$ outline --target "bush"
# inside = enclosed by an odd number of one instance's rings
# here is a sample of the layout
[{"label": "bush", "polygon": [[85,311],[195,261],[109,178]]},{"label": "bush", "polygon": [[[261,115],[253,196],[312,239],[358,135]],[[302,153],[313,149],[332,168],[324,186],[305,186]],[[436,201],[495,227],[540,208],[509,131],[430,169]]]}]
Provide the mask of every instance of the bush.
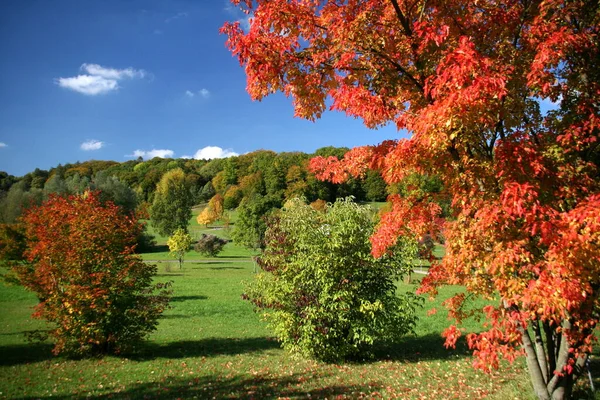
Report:
[{"label": "bush", "polygon": [[222,251],[224,247],[228,242],[227,240],[214,235],[206,234],[202,234],[201,238],[194,247],[194,250],[199,253],[207,256],[214,257],[218,255]]},{"label": "bush", "polygon": [[168,284],[153,284],[156,267],[145,263],[133,253],[141,227],[132,215],[126,216],[111,202],[101,202],[97,193],[87,193],[80,196],[72,196],[67,198],[51,196],[49,200],[40,206],[29,209],[23,217],[26,241],[25,262],[13,266],[21,284],[38,295],[40,302],[36,307],[33,316],[50,322],[49,336],[55,340],[54,353],[68,352],[83,355],[102,353],[119,353],[130,349],[152,331],[156,329],[159,316],[168,304]]},{"label": "bush", "polygon": [[326,212],[318,211],[296,199],[287,203],[280,215],[269,219],[265,240],[265,249],[258,262],[262,270],[251,283],[247,284],[245,297],[259,309],[286,349],[308,357],[329,361],[370,355],[369,347],[377,341],[391,341],[413,330],[416,320],[415,311],[421,300],[411,293],[397,296],[395,282],[404,274],[409,273],[417,251],[416,242],[411,240],[399,241],[394,252],[378,259],[372,258],[369,238],[373,231],[372,213],[369,208],[360,206],[347,199],[328,206]]}]

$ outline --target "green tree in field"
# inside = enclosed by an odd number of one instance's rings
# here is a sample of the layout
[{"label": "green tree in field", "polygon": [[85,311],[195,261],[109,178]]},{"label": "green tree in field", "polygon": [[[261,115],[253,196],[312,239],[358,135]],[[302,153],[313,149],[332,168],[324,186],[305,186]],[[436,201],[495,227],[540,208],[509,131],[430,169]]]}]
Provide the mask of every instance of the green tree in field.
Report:
[{"label": "green tree in field", "polygon": [[192,214],[191,208],[193,205],[193,197],[190,193],[190,189],[186,180],[183,170],[176,168],[165,173],[158,184],[156,190],[153,203],[150,209],[150,216],[153,227],[163,236],[170,236],[179,228],[187,232],[188,224]]},{"label": "green tree in field", "polygon": [[238,217],[235,224],[235,228],[232,233],[232,238],[234,242],[247,248],[254,249],[259,249],[262,245],[265,231],[267,227],[265,221],[265,217],[275,209],[279,203],[279,198],[272,196],[263,196],[255,195],[251,197],[243,199],[238,209]]},{"label": "green tree in field", "polygon": [[184,230],[179,227],[167,241],[168,246],[171,254],[173,256],[178,260],[180,269],[182,269],[184,260],[185,253],[190,250],[193,240],[191,236]]},{"label": "green tree in field", "polygon": [[417,249],[415,241],[400,238],[392,253],[376,260],[372,255],[369,238],[374,228],[371,208],[358,206],[349,199],[339,200],[321,212],[297,199],[288,202],[280,214],[270,219],[265,237],[265,249],[258,262],[262,270],[251,283],[247,284],[247,297],[262,313],[281,342],[284,348],[307,357],[332,361],[369,354],[369,347],[377,341],[390,341],[412,331],[416,321],[415,311],[421,301],[412,293],[396,295],[395,281],[410,271]]}]

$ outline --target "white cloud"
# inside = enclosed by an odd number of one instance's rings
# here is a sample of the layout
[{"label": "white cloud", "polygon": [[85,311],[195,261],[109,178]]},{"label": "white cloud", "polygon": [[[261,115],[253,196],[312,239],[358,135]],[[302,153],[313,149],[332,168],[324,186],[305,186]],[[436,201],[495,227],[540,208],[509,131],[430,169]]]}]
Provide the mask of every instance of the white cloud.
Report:
[{"label": "white cloud", "polygon": [[203,88],[198,92],[203,98],[207,98],[210,97],[210,91],[208,89]]},{"label": "white cloud", "polygon": [[1,142],[0,142],[0,148],[4,148],[9,146],[5,143]]},{"label": "white cloud", "polygon": [[80,148],[85,151],[99,150],[100,149],[105,145],[105,143],[97,140],[89,140],[85,142],[83,142],[80,146]]},{"label": "white cloud", "polygon": [[165,18],[165,23],[169,23],[177,19],[187,17],[189,14],[186,12],[179,12],[179,13],[173,16],[166,19]]},{"label": "white cloud", "polygon": [[59,78],[55,81],[59,86],[87,95],[95,95],[102,94],[117,90],[119,87],[116,80],[106,79],[100,76],[78,75],[79,76],[68,78]]},{"label": "white cloud", "polygon": [[101,66],[97,64],[90,64],[84,63],[80,68],[81,70],[86,72],[91,75],[98,76],[107,79],[121,80],[125,78],[144,78],[146,75],[146,71],[142,70],[138,70],[131,68],[122,69],[120,70],[112,68],[108,68]]},{"label": "white cloud", "polygon": [[83,94],[92,96],[106,93],[120,89],[118,81],[125,79],[143,78],[147,76],[147,72],[143,70],[137,70],[132,68],[120,69],[108,68],[95,64],[89,64],[85,63],[79,68],[88,74],[65,78],[58,78],[54,81],[61,87],[78,92]]},{"label": "white cloud", "polygon": [[203,88],[196,93],[190,90],[186,90],[185,93],[186,96],[190,98],[194,98],[197,94],[198,95],[206,99],[208,99],[209,98],[211,93],[210,92],[208,89],[204,88]]},{"label": "white cloud", "polygon": [[155,157],[166,158],[171,158],[175,155],[174,151],[166,149],[154,149],[149,151],[139,150],[139,149],[134,151],[132,157],[141,157],[145,159],[151,159]]},{"label": "white cloud", "polygon": [[230,149],[223,149],[217,146],[208,146],[198,150],[193,157],[195,159],[207,159],[226,158],[234,156],[238,156],[239,154],[235,152]]}]

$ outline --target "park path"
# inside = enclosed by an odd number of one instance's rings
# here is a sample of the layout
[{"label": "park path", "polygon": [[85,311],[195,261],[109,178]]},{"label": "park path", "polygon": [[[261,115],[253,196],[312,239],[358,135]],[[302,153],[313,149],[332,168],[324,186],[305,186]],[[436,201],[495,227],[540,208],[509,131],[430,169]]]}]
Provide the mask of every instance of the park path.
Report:
[{"label": "park path", "polygon": [[[246,263],[253,262],[250,258],[243,258],[241,259],[194,259],[190,260],[186,259],[182,262],[187,263],[223,263],[242,262]],[[159,262],[174,263],[178,263],[178,260],[162,259],[163,260],[153,259],[149,260],[147,258],[144,262],[152,263]]]}]

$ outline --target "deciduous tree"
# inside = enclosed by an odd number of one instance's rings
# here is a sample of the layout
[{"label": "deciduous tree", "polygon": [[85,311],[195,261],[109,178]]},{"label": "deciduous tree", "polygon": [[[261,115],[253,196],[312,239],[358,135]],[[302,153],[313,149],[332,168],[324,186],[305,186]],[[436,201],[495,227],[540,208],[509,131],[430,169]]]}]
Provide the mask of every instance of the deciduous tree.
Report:
[{"label": "deciduous tree", "polygon": [[265,236],[265,250],[257,261],[262,270],[247,287],[246,297],[253,302],[267,320],[286,349],[305,356],[329,361],[367,355],[375,341],[398,339],[401,335],[412,331],[416,320],[415,310],[421,300],[411,293],[396,295],[395,281],[402,275],[410,272],[416,253],[416,242],[408,240],[400,241],[397,246],[384,257],[377,259],[371,255],[369,238],[374,226],[371,210],[347,200],[339,200],[324,211],[319,211],[297,199],[287,202],[281,213],[270,218]]},{"label": "deciduous tree", "polygon": [[14,270],[22,284],[37,295],[40,300],[32,316],[51,322],[48,333],[55,342],[54,353],[69,352],[78,354],[117,353],[129,349],[156,328],[159,316],[168,304],[168,295],[163,284],[152,284],[157,267],[145,264],[138,256],[133,254],[136,240],[141,228],[132,215],[124,215],[112,202],[101,202],[97,193],[87,193],[66,198],[52,196],[44,204],[28,209],[22,219],[25,229],[26,248],[25,263],[14,264]]},{"label": "deciduous tree", "polygon": [[[328,107],[362,119],[369,128],[391,123],[411,134],[410,138],[350,150],[341,161],[334,157],[317,157],[311,165],[321,178],[340,183],[369,169],[379,170],[388,184],[395,184],[414,172],[438,175],[453,198],[454,218],[444,226],[448,245],[445,260],[432,267],[421,291],[435,294],[439,284],[464,284],[469,295],[460,295],[447,302],[451,315],[459,321],[468,316],[463,305],[474,296],[483,296],[493,303],[480,311],[488,320],[488,330],[467,337],[476,357],[475,365],[487,371],[497,367],[501,355],[511,360],[525,353],[535,392],[540,399],[567,398],[590,353],[594,329],[598,321],[598,296],[600,288],[600,154],[598,141],[600,121],[600,10],[597,1],[535,0],[480,1],[370,0],[343,2],[330,1],[234,0],[235,5],[242,3],[253,16],[247,33],[238,23],[228,23],[221,30],[228,35],[228,45],[246,69],[248,91],[254,100],[279,90],[292,98],[296,116],[314,120]],[[435,218],[440,209],[426,198],[392,196],[393,205],[372,237],[374,255],[381,256],[403,235],[423,236],[436,230]],[[455,326],[446,331],[446,345],[453,346],[460,332]],[[552,112],[540,109],[552,105]]]},{"label": "deciduous tree", "polygon": [[227,240],[214,235],[206,234],[202,234],[201,238],[198,241],[194,247],[194,250],[199,253],[211,257],[215,257],[222,251],[224,247],[228,242]]},{"label": "deciduous tree", "polygon": [[170,236],[179,228],[187,232],[189,221],[192,215],[191,209],[194,200],[182,169],[176,168],[165,173],[158,184],[156,190],[153,203],[150,209],[151,223],[162,236]]},{"label": "deciduous tree", "polygon": [[178,261],[180,270],[181,268],[182,270],[184,261],[185,253],[190,250],[193,240],[190,234],[186,231],[180,228],[179,227],[167,241],[167,244],[169,248],[171,255],[175,257]]},{"label": "deciduous tree", "polygon": [[265,217],[275,209],[279,204],[279,198],[272,196],[263,196],[255,195],[251,197],[243,199],[238,210],[238,217],[232,235],[232,239],[238,244],[251,249],[259,249],[263,244],[263,240],[266,229]]},{"label": "deciduous tree", "polygon": [[219,194],[217,194],[211,198],[207,206],[203,210],[197,217],[198,224],[208,226],[209,224],[218,220],[223,217],[224,209],[224,198]]}]

